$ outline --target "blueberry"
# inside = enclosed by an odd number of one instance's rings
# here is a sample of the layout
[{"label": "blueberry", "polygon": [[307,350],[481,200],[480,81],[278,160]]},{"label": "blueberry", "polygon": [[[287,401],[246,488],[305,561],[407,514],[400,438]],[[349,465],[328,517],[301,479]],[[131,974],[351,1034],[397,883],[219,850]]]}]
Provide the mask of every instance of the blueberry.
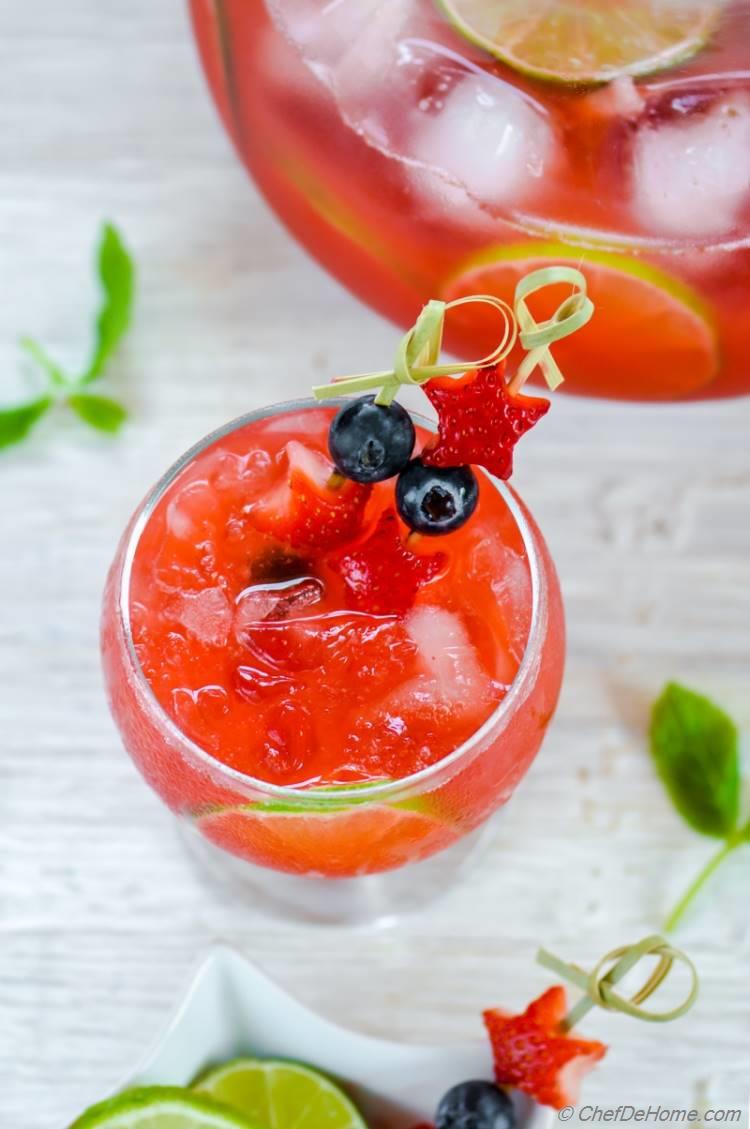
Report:
[{"label": "blueberry", "polygon": [[470,467],[466,466],[443,468],[425,466],[420,459],[413,459],[399,475],[396,488],[396,501],[398,510],[402,518],[411,529],[422,534],[435,535],[443,534],[459,528],[470,518],[476,507],[478,499],[478,486],[476,478]]},{"label": "blueberry", "polygon": [[374,396],[366,396],[348,403],[341,408],[331,423],[328,441],[330,454],[338,470],[346,477],[361,483],[375,483],[392,477],[405,467],[412,453],[415,440],[414,426],[408,413],[397,401],[388,406],[375,405]]},{"label": "blueberry", "polygon": [[514,1129],[516,1118],[514,1106],[508,1095],[493,1083],[486,1081],[468,1081],[455,1086],[445,1094],[440,1103],[436,1114],[435,1129]]}]

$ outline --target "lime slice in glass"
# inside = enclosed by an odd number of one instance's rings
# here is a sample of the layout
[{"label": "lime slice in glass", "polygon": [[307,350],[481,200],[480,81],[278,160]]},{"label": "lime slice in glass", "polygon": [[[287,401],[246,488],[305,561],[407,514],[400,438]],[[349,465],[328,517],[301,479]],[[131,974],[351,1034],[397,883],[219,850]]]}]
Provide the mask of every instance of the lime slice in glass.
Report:
[{"label": "lime slice in glass", "polygon": [[293,1062],[277,1060],[257,1060],[246,1058],[236,1060],[212,1070],[197,1080],[195,1089],[240,1112],[247,1117],[274,1127],[292,1126],[299,1129],[367,1129],[365,1122],[351,1101],[330,1079],[307,1066]]},{"label": "lime slice in glass", "polygon": [[264,809],[250,806],[224,809],[204,814],[197,820],[201,833],[216,846],[258,865],[294,874],[315,874],[336,878],[392,869],[445,848],[456,840],[459,831],[452,824],[416,810],[376,804],[358,804],[348,809],[332,807],[320,812],[295,809],[291,806],[270,804]]},{"label": "lime slice in glass", "polygon": [[438,0],[455,29],[511,67],[534,78],[568,84],[593,84],[606,82],[623,75],[643,75],[682,63],[703,47],[715,27],[725,0],[611,0],[453,0]]},{"label": "lime slice in glass", "polygon": [[270,1129],[270,1123],[256,1120],[221,1105],[209,1097],[176,1087],[156,1087],[130,1090],[92,1107],[73,1123],[70,1129]]},{"label": "lime slice in glass", "polygon": [[[638,258],[588,247],[579,249],[560,243],[527,243],[490,247],[464,262],[444,285],[441,297],[450,300],[474,293],[490,293],[512,303],[517,282],[531,270],[568,262],[583,271],[595,309],[593,318],[581,331],[554,345],[553,352],[565,376],[568,391],[641,400],[668,400],[697,394],[717,376],[719,360],[717,333],[711,310],[694,291],[681,280]],[[454,316],[480,352],[496,341],[496,324],[489,317],[486,324],[472,311],[473,324],[461,323],[461,309]],[[537,321],[547,319],[570,292],[570,287],[552,286],[528,303]]]}]

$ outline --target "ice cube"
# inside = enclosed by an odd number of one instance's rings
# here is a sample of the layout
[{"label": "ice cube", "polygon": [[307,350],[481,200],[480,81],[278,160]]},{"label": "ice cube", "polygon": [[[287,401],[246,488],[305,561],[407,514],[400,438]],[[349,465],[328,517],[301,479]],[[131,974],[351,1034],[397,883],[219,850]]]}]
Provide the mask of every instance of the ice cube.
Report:
[{"label": "ice cube", "polygon": [[166,511],[166,522],[168,531],[180,540],[194,541],[205,535],[213,528],[216,503],[215,493],[210,484],[205,478],[193,481],[182,487],[168,503]]},{"label": "ice cube", "polygon": [[267,0],[267,6],[276,25],[304,56],[307,61],[333,61],[355,37],[361,38],[366,29],[368,20],[376,11],[381,0],[331,0],[322,4],[317,0]]},{"label": "ice cube", "polygon": [[637,132],[633,152],[634,201],[641,222],[649,231],[663,235],[697,239],[726,234],[735,226],[740,209],[750,201],[750,95],[738,93],[725,95],[706,108],[701,104],[681,116],[677,112],[667,120],[653,119]]},{"label": "ice cube", "polygon": [[403,689],[416,701],[425,702],[430,698],[442,703],[449,703],[454,707],[469,706],[474,709],[491,696],[491,683],[481,666],[465,627],[458,616],[439,607],[423,606],[414,609],[407,618],[406,625],[408,634],[417,646],[425,678],[416,681]]},{"label": "ice cube", "polygon": [[276,22],[297,47],[308,65],[318,76],[342,93],[355,94],[357,73],[363,84],[362,95],[366,97],[380,76],[381,81],[387,68],[398,61],[399,39],[410,24],[416,30],[418,9],[415,0],[336,0],[322,5],[315,0],[268,0]]},{"label": "ice cube", "polygon": [[239,485],[245,490],[254,488],[261,489],[267,486],[271,476],[272,464],[272,457],[265,450],[252,450],[240,453],[222,449],[216,452],[211,462],[208,472],[215,487],[222,491]]},{"label": "ice cube", "polygon": [[498,653],[495,677],[506,685],[512,682],[518,665],[522,660],[526,647],[531,619],[533,592],[527,559],[514,551],[499,537],[488,536],[477,542],[471,555],[469,568],[472,579],[489,584],[492,593],[500,607],[506,628],[507,643],[511,652],[510,656]]},{"label": "ice cube", "polygon": [[226,645],[232,621],[232,612],[228,597],[221,588],[215,587],[193,592],[188,591],[177,593],[168,605],[168,614],[177,622],[193,637],[210,646],[220,647]]},{"label": "ice cube", "polygon": [[550,126],[538,108],[518,90],[492,75],[470,73],[461,78],[445,96],[440,112],[426,112],[418,118],[410,144],[410,155],[420,162],[438,171],[448,180],[463,187],[476,200],[490,204],[504,204],[526,197],[550,171],[555,153],[554,137]]},{"label": "ice cube", "polygon": [[410,132],[404,125],[422,97],[422,83],[442,64],[444,53],[438,44],[432,42],[434,26],[443,27],[440,16],[431,17],[416,0],[337,0],[323,5],[305,0],[289,0],[276,4],[269,0],[275,20],[295,45],[312,73],[332,92],[343,120],[370,144],[389,154],[401,157]]},{"label": "ice cube", "polygon": [[266,620],[283,620],[300,614],[303,610],[319,603],[325,594],[325,588],[321,581],[313,576],[274,583],[253,585],[243,590],[237,598],[237,606],[234,623],[235,631],[240,638],[249,627]]},{"label": "ice cube", "polygon": [[488,712],[497,696],[497,688],[483,670],[464,624],[458,616],[440,607],[420,606],[411,611],[404,623],[408,636],[417,649],[416,663],[412,656],[408,667],[418,669],[399,683],[380,699],[356,711],[351,729],[345,740],[347,768],[373,775],[401,776],[432,764],[467,739]]}]

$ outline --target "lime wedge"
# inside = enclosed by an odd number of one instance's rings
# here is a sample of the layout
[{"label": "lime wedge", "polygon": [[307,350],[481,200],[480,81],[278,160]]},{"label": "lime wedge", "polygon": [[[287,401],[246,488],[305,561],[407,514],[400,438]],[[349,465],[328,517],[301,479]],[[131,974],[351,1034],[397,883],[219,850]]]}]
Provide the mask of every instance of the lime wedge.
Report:
[{"label": "lime wedge", "polygon": [[688,0],[682,3],[644,0],[537,0],[438,0],[452,24],[463,34],[512,68],[535,78],[566,84],[593,84],[606,82],[623,75],[642,75],[677,65],[700,51],[713,31],[726,0]]},{"label": "lime wedge", "polygon": [[194,1088],[248,1117],[275,1127],[291,1126],[298,1129],[367,1129],[365,1122],[351,1101],[329,1078],[306,1066],[294,1062],[278,1060],[258,1060],[247,1058],[236,1060],[212,1070],[198,1079]]},{"label": "lime wedge", "polygon": [[[681,280],[640,259],[602,250],[539,242],[489,247],[460,265],[455,275],[444,284],[442,296],[449,301],[473,293],[490,293],[512,303],[517,282],[531,270],[561,263],[572,263],[584,273],[595,309],[593,320],[579,332],[554,346],[554,354],[566,377],[565,389],[580,394],[643,400],[668,400],[696,394],[716,377],[720,361],[714,315],[697,293]],[[562,286],[548,287],[539,303],[529,302],[538,322],[550,316],[571,290]],[[467,327],[478,350],[492,347],[496,332],[495,324],[478,321]]]},{"label": "lime wedge", "polygon": [[92,1107],[74,1122],[70,1129],[268,1129],[269,1123],[255,1121],[219,1104],[210,1098],[181,1088],[156,1086],[130,1090]]}]

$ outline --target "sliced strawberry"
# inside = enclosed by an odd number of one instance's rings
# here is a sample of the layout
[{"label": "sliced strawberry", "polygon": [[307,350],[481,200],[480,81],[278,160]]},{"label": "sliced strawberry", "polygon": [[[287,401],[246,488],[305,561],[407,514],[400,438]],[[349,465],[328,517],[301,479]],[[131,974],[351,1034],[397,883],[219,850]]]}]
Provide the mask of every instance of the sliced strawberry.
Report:
[{"label": "sliced strawberry", "polygon": [[607,1047],[599,1042],[577,1039],[561,1031],[560,1024],[566,1012],[566,990],[560,985],[551,988],[529,1006],[523,1014],[513,1017],[498,1010],[485,1011],[484,1019],[492,1045],[496,1081],[501,1085],[514,1086],[542,1104],[559,1109],[577,1103],[581,1080],[606,1053]]},{"label": "sliced strawberry", "polygon": [[388,509],[382,515],[374,531],[365,542],[330,563],[341,574],[347,589],[347,602],[350,607],[376,615],[403,614],[411,608],[418,590],[442,571],[446,563],[445,553],[418,555],[410,551],[404,543],[398,519],[394,511]]},{"label": "sliced strawberry", "polygon": [[250,511],[250,520],[257,529],[270,534],[283,543],[296,549],[309,550],[334,549],[353,539],[360,529],[364,509],[371,488],[336,475],[331,483],[336,468],[323,454],[295,440],[287,442],[284,454],[282,479]]},{"label": "sliced strawberry", "polygon": [[516,442],[549,410],[550,402],[542,398],[517,395],[510,392],[504,378],[504,364],[471,371],[457,379],[448,377],[430,380],[423,388],[438,413],[438,437],[435,443],[422,452],[422,460],[427,466],[446,467],[474,463],[482,466],[499,478],[508,479],[513,471],[513,452]]}]

